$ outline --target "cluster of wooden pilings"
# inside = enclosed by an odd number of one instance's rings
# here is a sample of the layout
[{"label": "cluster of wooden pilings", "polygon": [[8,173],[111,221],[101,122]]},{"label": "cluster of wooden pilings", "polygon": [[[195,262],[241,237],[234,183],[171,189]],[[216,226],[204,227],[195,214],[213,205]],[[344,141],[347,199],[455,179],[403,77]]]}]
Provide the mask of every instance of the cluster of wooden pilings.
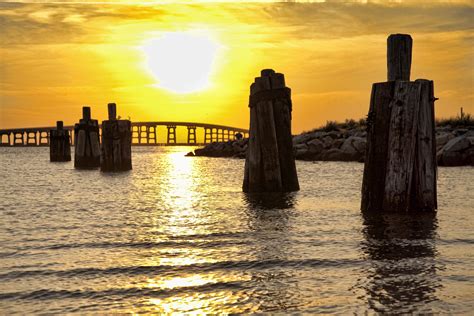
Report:
[{"label": "cluster of wooden pilings", "polygon": [[[99,134],[99,126],[98,121],[91,118],[91,111],[90,107],[83,107],[83,115],[79,122],[74,126],[75,142],[74,167],[78,169],[92,169],[100,167],[101,171],[124,171],[132,169],[131,147],[131,122],[128,120],[118,120],[116,116],[116,103],[109,103],[108,106],[109,119],[102,122],[102,135]],[[63,129],[63,125],[62,121],[58,121],[56,130],[50,130],[50,161],[70,161],[70,138],[69,131]]]},{"label": "cluster of wooden pilings", "polygon": [[410,82],[410,77],[412,54],[412,36],[401,34],[390,35],[387,41],[387,56],[388,82],[373,84],[368,120],[367,148],[362,189],[362,197],[361,210],[368,211],[403,212],[417,210],[434,211],[437,207],[436,180],[437,176],[434,109],[434,94],[433,81],[422,79]]},{"label": "cluster of wooden pilings", "polygon": [[[368,139],[362,189],[362,202],[361,209],[365,211],[404,212],[416,210],[434,211],[437,207],[436,180],[437,169],[436,158],[433,81],[422,79],[410,82],[410,75],[412,55],[412,40],[409,35],[395,34],[388,37],[387,54],[388,82],[373,84],[368,120]],[[285,86],[284,76],[269,69],[261,71],[261,77],[256,78],[250,89],[250,131],[249,144],[245,164],[243,192],[282,192],[295,191],[299,189],[293,153],[291,131],[291,114],[292,106],[290,89]]]}]

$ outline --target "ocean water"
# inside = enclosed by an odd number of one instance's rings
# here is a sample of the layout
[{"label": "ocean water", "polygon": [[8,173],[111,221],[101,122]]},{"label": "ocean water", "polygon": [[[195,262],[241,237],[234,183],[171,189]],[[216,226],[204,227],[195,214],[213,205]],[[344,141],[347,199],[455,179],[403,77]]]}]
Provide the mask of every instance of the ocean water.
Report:
[{"label": "ocean water", "polygon": [[49,163],[48,148],[0,148],[0,314],[21,313],[178,313],[199,314],[208,313],[293,312],[353,314],[369,312],[470,314],[474,309],[474,189],[474,167],[439,168],[438,191],[439,209],[436,215],[405,216],[401,215],[363,216],[359,210],[363,165],[359,163],[317,162],[297,162],[301,191],[289,194],[250,196],[241,192],[244,160],[195,157],[183,157],[189,148],[133,147],[133,171],[113,174],[75,170],[72,163]]}]

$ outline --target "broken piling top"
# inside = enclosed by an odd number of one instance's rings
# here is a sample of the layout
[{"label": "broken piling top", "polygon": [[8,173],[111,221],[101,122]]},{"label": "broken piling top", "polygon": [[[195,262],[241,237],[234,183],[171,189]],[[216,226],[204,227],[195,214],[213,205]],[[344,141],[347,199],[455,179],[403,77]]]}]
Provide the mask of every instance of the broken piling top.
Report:
[{"label": "broken piling top", "polygon": [[57,130],[63,130],[63,121],[58,121],[57,120],[56,125]]},{"label": "broken piling top", "polygon": [[410,76],[412,57],[412,46],[413,42],[411,36],[407,34],[393,34],[388,37],[387,42],[387,73],[388,81],[395,81],[397,80],[410,81]]},{"label": "broken piling top", "polygon": [[249,108],[254,106],[264,99],[277,99],[281,98],[289,100],[288,104],[291,112],[291,88],[286,87],[284,74],[280,73],[276,73],[273,69],[262,69],[261,72],[261,76],[255,78],[254,83],[251,84],[250,89],[250,93]]},{"label": "broken piling top", "polygon": [[115,120],[117,119],[116,110],[116,103],[108,103],[108,116],[109,120]]},{"label": "broken piling top", "polygon": [[91,111],[90,107],[86,106],[85,105],[82,109],[82,119],[88,121],[86,120],[91,120]]},{"label": "broken piling top", "polygon": [[249,98],[250,116],[249,145],[246,159],[243,186],[243,192],[287,192],[299,190],[299,186],[294,158],[291,131],[291,90],[285,86],[284,75],[271,69],[264,69],[251,85]]}]

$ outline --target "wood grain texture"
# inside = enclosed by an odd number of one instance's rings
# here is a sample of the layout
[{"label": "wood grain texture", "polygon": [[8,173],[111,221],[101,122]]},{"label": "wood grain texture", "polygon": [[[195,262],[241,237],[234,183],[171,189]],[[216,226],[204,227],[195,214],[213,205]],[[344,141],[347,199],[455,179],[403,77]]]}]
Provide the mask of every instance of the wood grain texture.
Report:
[{"label": "wood grain texture", "polygon": [[75,144],[74,167],[80,169],[96,168],[100,166],[100,152],[99,129],[98,121],[96,120],[90,119],[90,107],[83,107],[83,118],[80,119],[79,123],[75,124],[74,130],[75,138]]},{"label": "wood grain texture", "polygon": [[243,187],[243,192],[273,192],[294,191],[299,189],[293,153],[291,130],[291,99],[289,93],[285,94],[284,76],[276,73],[270,69],[266,69],[261,71],[261,77],[255,78],[255,82],[251,85],[249,102],[250,110],[250,128],[249,145],[245,165]]},{"label": "wood grain texture", "polygon": [[373,84],[369,109],[367,128],[367,139],[366,154],[363,177],[361,210],[366,211],[382,211],[388,151],[389,126],[391,115],[391,109],[390,105],[394,95],[395,82],[385,82],[383,83],[377,83]]},{"label": "wood grain texture", "polygon": [[50,138],[49,140],[50,152],[50,161],[52,162],[71,161],[71,157],[70,138],[69,131],[63,129],[63,121],[57,121],[57,130],[50,130],[49,134]]},{"label": "wood grain texture", "polygon": [[387,73],[388,81],[393,81],[398,80],[409,81],[410,77],[412,57],[412,46],[413,42],[411,36],[406,34],[393,34],[388,37],[387,42]]},{"label": "wood grain texture", "polygon": [[421,92],[420,90],[419,115],[417,130],[415,161],[413,177],[413,187],[411,209],[420,210],[434,211],[437,207],[437,194],[436,192],[437,182],[436,142],[434,112],[434,92],[433,81],[420,79],[415,81],[420,84]]},{"label": "wood grain texture", "polygon": [[127,171],[132,169],[131,146],[131,122],[128,120],[117,120],[107,120],[102,122],[102,140],[100,166],[102,172],[107,172]]},{"label": "wood grain texture", "polygon": [[410,204],[410,194],[414,165],[416,140],[419,110],[419,104],[421,88],[420,82],[396,81],[395,86],[394,98],[390,104],[391,110],[391,115],[389,127],[387,166],[385,181],[385,189],[383,203],[383,210],[388,211],[397,211],[401,212],[408,211]]},{"label": "wood grain texture", "polygon": [[[296,169],[296,165],[293,153],[293,146],[291,128],[291,113],[292,109],[291,98],[291,90],[289,90],[289,94],[287,98],[280,98],[273,101],[273,109],[276,132],[276,136],[279,153],[279,159],[282,187],[283,191],[287,192],[300,190]],[[284,75],[279,73],[275,73],[270,76],[272,89],[281,89],[285,88],[285,82]]]}]

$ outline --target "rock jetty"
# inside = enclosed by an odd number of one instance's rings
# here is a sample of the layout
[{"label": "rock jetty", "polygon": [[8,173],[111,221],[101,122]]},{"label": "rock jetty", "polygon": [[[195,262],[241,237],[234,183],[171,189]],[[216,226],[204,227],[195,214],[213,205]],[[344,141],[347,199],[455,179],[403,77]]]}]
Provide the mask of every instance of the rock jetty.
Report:
[{"label": "rock jetty", "polygon": [[[364,162],[366,146],[366,138],[367,134],[364,127],[357,127],[350,129],[343,129],[327,131],[321,130],[316,130],[293,136],[294,154],[296,159],[310,161],[349,161]],[[474,127],[462,128],[453,128],[449,126],[445,126],[436,128],[437,160],[439,166],[460,166],[469,165],[474,166]],[[243,139],[231,141],[211,143],[188,154],[190,156],[223,157],[245,158],[248,144],[248,139]]]}]

